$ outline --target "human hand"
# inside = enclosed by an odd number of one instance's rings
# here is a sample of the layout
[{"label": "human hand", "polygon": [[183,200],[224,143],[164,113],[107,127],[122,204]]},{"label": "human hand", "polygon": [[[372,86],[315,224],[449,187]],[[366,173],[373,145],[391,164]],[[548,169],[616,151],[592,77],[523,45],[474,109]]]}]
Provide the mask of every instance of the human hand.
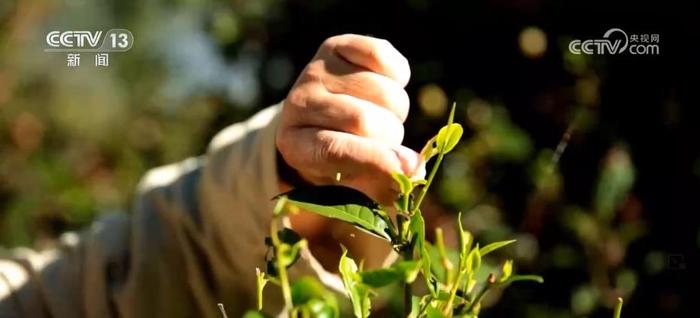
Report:
[{"label": "human hand", "polygon": [[390,173],[398,171],[410,176],[425,173],[420,157],[415,151],[401,145],[404,134],[403,124],[409,112],[409,98],[404,89],[411,75],[408,62],[388,41],[360,35],[347,34],[328,38],[320,47],[314,57],[302,72],[285,100],[280,123],[276,137],[276,145],[285,162],[305,180],[316,185],[335,184],[337,172],[341,174],[340,183],[361,191],[382,204],[391,204],[398,194]]}]

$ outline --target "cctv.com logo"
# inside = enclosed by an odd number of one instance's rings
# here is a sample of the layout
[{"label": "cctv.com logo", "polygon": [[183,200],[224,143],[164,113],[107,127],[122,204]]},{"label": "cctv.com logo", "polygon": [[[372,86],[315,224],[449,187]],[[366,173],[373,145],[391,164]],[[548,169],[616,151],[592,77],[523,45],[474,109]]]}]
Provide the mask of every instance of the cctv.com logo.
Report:
[{"label": "cctv.com logo", "polygon": [[618,28],[613,28],[605,32],[602,39],[591,39],[582,41],[578,39],[573,40],[568,44],[569,51],[573,54],[601,55],[608,54],[613,55],[627,53],[634,55],[656,55],[660,54],[660,50],[659,43],[660,39],[658,34],[631,34],[629,37],[626,32]]}]

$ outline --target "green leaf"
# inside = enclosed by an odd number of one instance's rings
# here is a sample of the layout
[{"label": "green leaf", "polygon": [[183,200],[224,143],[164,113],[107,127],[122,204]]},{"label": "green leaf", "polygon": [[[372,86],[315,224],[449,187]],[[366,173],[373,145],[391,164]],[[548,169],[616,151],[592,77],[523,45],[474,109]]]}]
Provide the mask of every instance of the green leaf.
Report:
[{"label": "green leaf", "polygon": [[244,314],[243,318],[268,318],[270,317],[261,312],[257,311],[248,311]]},{"label": "green leaf", "polygon": [[390,223],[388,224],[381,214],[379,205],[361,192],[351,188],[337,185],[323,186],[298,188],[284,194],[286,196],[289,203],[295,206],[320,215],[350,223],[361,229],[386,240],[391,241],[393,232],[390,228]]},{"label": "green leaf", "polygon": [[502,275],[499,280],[500,282],[504,282],[508,280],[511,276],[513,272],[513,260],[506,260],[503,265],[502,268]]},{"label": "green leaf", "polygon": [[419,312],[420,314],[420,309],[421,297],[416,296],[412,296],[411,299],[411,310],[407,318],[418,318]]},{"label": "green leaf", "polygon": [[393,172],[392,175],[393,179],[398,183],[400,191],[402,194],[406,194],[410,193],[413,189],[413,184],[409,177],[404,174],[400,172]]},{"label": "green leaf", "polygon": [[334,294],[325,287],[319,281],[312,277],[308,276],[304,276],[293,283],[291,289],[293,303],[295,307],[303,307],[312,314],[311,317],[322,318],[333,318],[339,316],[339,312],[337,300]]},{"label": "green leaf", "polygon": [[280,249],[279,257],[281,262],[285,268],[292,266],[296,262],[300,256],[301,249],[307,246],[307,240],[302,240],[293,245],[290,245],[286,243],[281,243],[278,248]]},{"label": "green leaf", "polygon": [[544,283],[544,279],[540,276],[536,275],[512,275],[509,279],[504,282],[504,284],[508,284],[519,281],[530,281],[540,283]]},{"label": "green leaf", "polygon": [[391,268],[383,268],[369,271],[365,271],[361,272],[361,279],[363,283],[374,288],[378,288],[386,286],[392,283],[398,282],[403,280],[403,274]]},{"label": "green leaf", "polygon": [[473,242],[473,237],[469,231],[465,231],[463,227],[462,220],[462,215],[460,211],[457,218],[458,224],[459,252],[460,256],[460,267],[463,268],[468,267],[464,265],[468,258],[470,249]]},{"label": "green leaf", "polygon": [[477,272],[481,265],[481,254],[480,252],[478,242],[474,249],[471,250],[468,255],[466,261],[466,266],[461,270],[465,270],[469,272]]},{"label": "green leaf", "polygon": [[463,134],[463,129],[461,125],[456,123],[454,123],[447,126],[442,127],[438,133],[436,140],[436,143],[438,151],[445,154],[450,152],[457,145]]},{"label": "green leaf", "polygon": [[339,317],[339,310],[337,304],[331,303],[326,302],[319,299],[312,299],[303,307],[309,310],[310,317],[317,318],[335,318]]},{"label": "green leaf", "polygon": [[431,257],[426,246],[425,231],[425,222],[419,209],[411,218],[410,226],[412,231],[416,237],[415,238],[414,253],[420,255],[421,264],[422,264],[423,275],[426,281],[426,285],[432,294],[435,295],[436,291],[432,287],[429,280],[431,275]]},{"label": "green leaf", "polygon": [[502,241],[491,243],[481,248],[480,253],[482,257],[496,250],[513,243],[517,241],[515,240],[510,240],[506,241]]},{"label": "green leaf", "polygon": [[438,154],[438,151],[436,143],[436,137],[438,136],[434,136],[427,142],[421,151],[420,154],[424,161],[424,162],[428,162],[431,158]]},{"label": "green leaf", "polygon": [[396,263],[390,267],[368,271],[364,271],[360,273],[362,283],[363,283],[371,287],[378,288],[386,286],[392,283],[399,282],[412,283],[418,275],[421,263],[421,262],[413,260],[415,261],[401,261]]},{"label": "green leaf", "polygon": [[429,306],[426,311],[427,317],[428,318],[447,318],[446,316],[442,314],[439,310],[432,306]]},{"label": "green leaf", "polygon": [[310,276],[304,276],[294,281],[291,287],[292,297],[293,302],[294,306],[301,306],[307,303],[312,299],[324,299],[329,296],[332,296],[332,293],[325,288],[319,281]]},{"label": "green leaf", "polygon": [[359,274],[357,265],[353,259],[347,257],[347,249],[343,248],[343,252],[339,264],[339,269],[346,291],[350,297],[353,308],[353,313],[356,318],[364,318],[368,317],[371,309],[370,297],[371,291],[369,287],[361,282],[361,278]]},{"label": "green leaf", "polygon": [[445,154],[449,152],[454,148],[461,138],[463,133],[463,129],[461,125],[454,123],[454,118],[456,103],[453,103],[448,119],[448,123],[443,127],[440,130],[435,138],[435,145],[439,153]]}]

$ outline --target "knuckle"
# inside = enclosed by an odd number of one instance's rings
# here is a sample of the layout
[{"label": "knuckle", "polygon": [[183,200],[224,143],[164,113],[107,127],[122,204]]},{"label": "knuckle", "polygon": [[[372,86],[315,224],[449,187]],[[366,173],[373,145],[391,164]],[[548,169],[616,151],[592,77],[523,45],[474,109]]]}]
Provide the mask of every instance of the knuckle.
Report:
[{"label": "knuckle", "polygon": [[345,126],[346,126],[346,130],[350,132],[358,135],[365,136],[369,133],[367,125],[367,116],[364,111],[354,109],[349,111],[346,117],[346,121]]},{"label": "knuckle", "polygon": [[399,118],[402,123],[406,120],[409,112],[410,104],[410,99],[407,92],[401,88],[397,93],[396,100],[396,109],[394,110],[396,114]]},{"label": "knuckle", "polygon": [[292,164],[294,160],[292,159],[294,153],[291,143],[293,139],[289,137],[291,135],[283,129],[281,129],[275,138],[275,144],[277,149],[285,160],[289,163]]},{"label": "knuckle", "polygon": [[318,163],[325,162],[334,157],[338,156],[340,152],[340,146],[336,138],[323,134],[320,134],[316,136],[318,139],[317,146],[313,148],[311,155],[311,159],[313,163]]},{"label": "knuckle", "polygon": [[325,49],[332,49],[335,45],[337,43],[338,39],[341,36],[333,36],[324,40],[321,44],[320,48]]},{"label": "knuckle", "polygon": [[410,101],[407,93],[403,89],[397,88],[392,89],[384,90],[381,94],[380,98],[384,104],[395,116],[399,118],[401,122],[405,121],[408,114],[409,105]]},{"label": "knuckle", "polygon": [[308,96],[308,92],[302,87],[296,87],[290,91],[285,101],[285,109],[301,107],[307,103]]},{"label": "knuckle", "polygon": [[305,81],[322,81],[322,80],[326,73],[326,66],[324,60],[315,60],[307,65],[303,72],[303,76]]}]

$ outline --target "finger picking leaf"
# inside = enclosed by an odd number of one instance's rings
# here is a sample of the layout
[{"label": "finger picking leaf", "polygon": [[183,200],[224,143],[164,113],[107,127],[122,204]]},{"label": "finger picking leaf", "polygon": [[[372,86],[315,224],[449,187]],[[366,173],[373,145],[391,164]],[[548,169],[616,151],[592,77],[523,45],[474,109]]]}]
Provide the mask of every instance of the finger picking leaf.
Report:
[{"label": "finger picking leaf", "polygon": [[410,193],[413,187],[413,184],[409,178],[404,174],[400,172],[395,172],[391,174],[393,178],[397,183],[402,194],[405,194]]}]

